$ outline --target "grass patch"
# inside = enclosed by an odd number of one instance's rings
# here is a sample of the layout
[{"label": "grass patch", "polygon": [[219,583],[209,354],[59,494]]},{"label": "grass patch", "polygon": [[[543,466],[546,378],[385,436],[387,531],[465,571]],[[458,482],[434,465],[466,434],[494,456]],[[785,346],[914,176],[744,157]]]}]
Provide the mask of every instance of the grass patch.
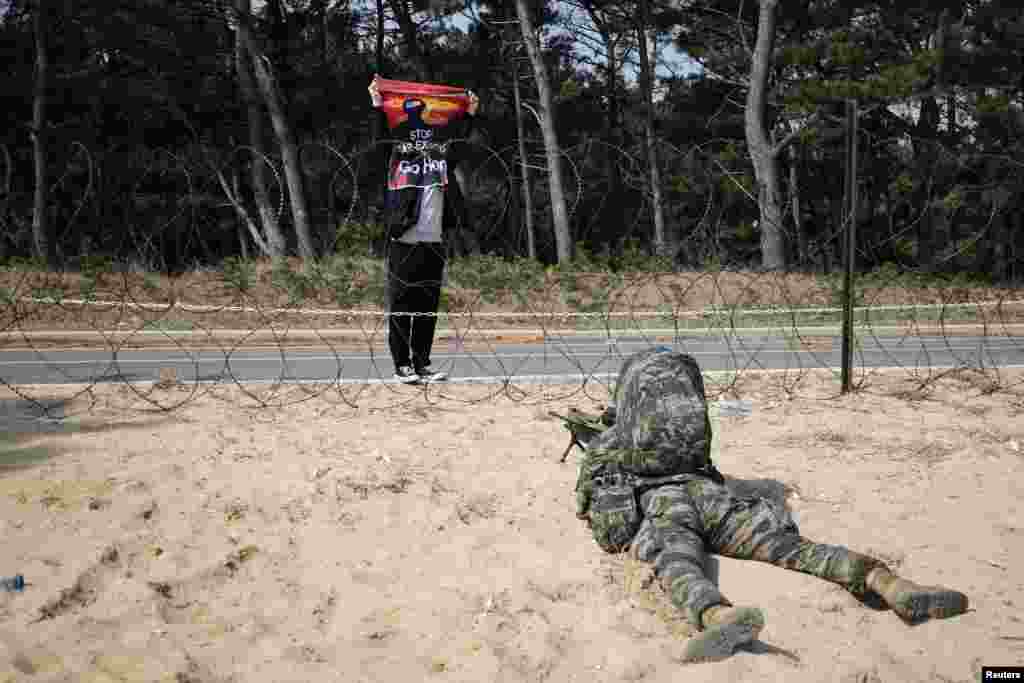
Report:
[{"label": "grass patch", "polygon": [[7,259],[3,262],[3,267],[14,272],[44,272],[48,270],[48,265],[45,259],[31,257],[27,258],[23,257],[14,256]]},{"label": "grass patch", "polygon": [[352,254],[338,254],[311,264],[305,276],[306,292],[327,292],[330,299],[341,308],[345,308],[360,304],[375,302],[383,302],[385,286],[385,267],[382,261]]},{"label": "grass patch", "polygon": [[333,304],[342,309],[365,303],[383,304],[385,287],[384,261],[362,255],[336,254],[328,257],[307,263],[300,269],[296,269],[287,259],[276,260],[271,266],[269,278],[261,280],[256,262],[233,258],[224,260],[220,277],[230,292],[258,299],[269,294],[275,297],[285,296],[289,307]]},{"label": "grass patch", "polygon": [[[711,327],[736,328],[779,327],[785,328],[802,327],[829,327],[843,324],[843,313],[841,308],[830,309],[812,306],[781,309],[774,307],[761,308],[752,306],[737,307],[711,306],[704,309],[703,317],[698,326],[704,328]],[[854,311],[854,325],[866,328],[879,325],[899,323],[978,322],[985,319],[976,304],[947,304],[943,305],[911,305],[880,307],[863,307]]]},{"label": "grass patch", "polygon": [[32,289],[32,298],[36,299],[52,301],[59,304],[63,301],[65,293],[64,293],[63,289],[55,287],[37,287]]},{"label": "grass patch", "polygon": [[[439,317],[452,313],[502,313],[508,317],[487,318],[496,324],[533,325],[598,333],[647,333],[654,330],[693,334],[729,334],[735,329],[756,329],[823,336],[842,326],[841,277],[720,271],[673,272],[668,259],[647,255],[636,242],[627,242],[616,253],[593,254],[583,244],[577,245],[577,257],[569,263],[550,267],[529,258],[488,255],[450,258],[440,296]],[[208,288],[209,273],[198,270],[173,284],[154,273],[141,273],[140,284],[150,300],[174,300],[183,292],[188,303],[226,305],[383,310],[386,306],[386,261],[367,255],[366,243],[379,228],[371,224],[339,235],[336,253],[314,261],[226,258],[214,280],[224,288]],[[967,303],[973,299],[1021,299],[1024,294],[1005,288],[993,290],[981,276],[905,273],[890,265],[857,276],[857,305],[854,323],[860,330],[883,326],[1024,322],[1024,306],[993,307]],[[23,293],[34,299],[62,304],[73,298],[118,298],[115,282],[103,283],[112,264],[107,257],[81,258],[81,273],[57,275],[43,270],[26,279],[12,272],[33,265],[32,261],[9,260],[0,273],[0,305],[12,306]],[[179,331],[195,329],[188,321],[148,322],[147,329]],[[44,306],[31,310],[37,327],[53,316]],[[209,325],[229,324],[228,317],[208,320]],[[202,290],[200,300],[188,295]]]},{"label": "grass patch", "polygon": [[233,290],[240,293],[244,293],[250,291],[256,282],[256,263],[252,261],[247,261],[237,257],[228,257],[222,263],[221,276],[226,285]]},{"label": "grass patch", "polygon": [[29,467],[42,464],[55,455],[54,450],[41,446],[20,446],[16,435],[5,433],[0,433],[0,473],[11,468]]},{"label": "grass patch", "polygon": [[158,292],[160,288],[159,278],[152,273],[146,272],[143,276],[142,287],[147,293],[154,294]]},{"label": "grass patch", "polygon": [[[491,255],[473,257],[453,258],[448,262],[448,288],[453,289],[476,290],[484,302],[493,304],[509,300],[520,306],[528,305],[536,293],[542,291],[545,280],[545,269],[539,262],[525,258],[507,259]],[[451,302],[452,296],[450,291],[446,299]]]},{"label": "grass patch", "polygon": [[274,288],[285,293],[288,298],[288,306],[298,306],[308,299],[314,290],[314,286],[306,274],[293,270],[285,260],[281,260],[274,263],[271,273],[271,283]]},{"label": "grass patch", "polygon": [[174,319],[162,319],[158,320],[147,321],[143,324],[141,330],[146,331],[179,332],[187,331],[191,331],[195,329],[195,324],[188,320]]},{"label": "grass patch", "polygon": [[95,299],[97,287],[100,279],[113,272],[113,261],[109,256],[82,256],[79,261],[80,276],[79,287],[79,293],[82,300],[91,301]]}]

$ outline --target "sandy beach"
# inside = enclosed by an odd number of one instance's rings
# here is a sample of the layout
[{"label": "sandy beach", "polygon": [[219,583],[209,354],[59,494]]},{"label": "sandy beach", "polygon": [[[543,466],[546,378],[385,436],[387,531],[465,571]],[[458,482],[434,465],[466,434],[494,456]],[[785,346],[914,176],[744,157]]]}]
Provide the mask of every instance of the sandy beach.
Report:
[{"label": "sandy beach", "polygon": [[[90,408],[81,395],[68,408],[75,414],[60,431],[6,435],[0,462],[0,576],[22,573],[29,584],[22,593],[0,593],[0,681],[166,682],[405,681],[850,681],[976,681],[982,665],[1024,664],[1024,514],[1024,394],[1015,375],[997,392],[979,375],[963,371],[920,391],[901,374],[873,377],[869,391],[839,398],[835,377],[809,374],[795,388],[771,374],[746,376],[733,388],[754,406],[751,416],[720,419],[718,466],[735,486],[781,497],[797,516],[803,535],[876,555],[915,581],[948,585],[968,593],[973,609],[960,617],[913,627],[819,579],[756,563],[712,557],[708,567],[732,602],[761,606],[768,621],[760,642],[721,663],[683,664],[678,659],[690,630],[663,597],[646,566],[601,551],[572,510],[579,451],[559,463],[568,436],[548,410],[593,409],[608,397],[603,387],[531,387],[521,392],[453,384],[428,391],[377,385],[346,394],[329,391],[280,407],[265,388],[160,388],[147,395],[177,410],[157,412],[125,385],[96,388]],[[32,397],[70,398],[80,387],[24,387]]]}]

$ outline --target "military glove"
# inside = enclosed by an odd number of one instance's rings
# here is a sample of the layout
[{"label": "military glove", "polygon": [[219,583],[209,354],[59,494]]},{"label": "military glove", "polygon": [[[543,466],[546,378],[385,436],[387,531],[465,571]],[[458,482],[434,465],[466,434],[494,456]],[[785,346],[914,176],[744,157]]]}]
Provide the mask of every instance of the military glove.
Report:
[{"label": "military glove", "polygon": [[589,512],[597,479],[618,471],[616,461],[612,455],[601,450],[595,451],[586,451],[580,466],[576,487],[576,515],[580,520],[589,518]]}]

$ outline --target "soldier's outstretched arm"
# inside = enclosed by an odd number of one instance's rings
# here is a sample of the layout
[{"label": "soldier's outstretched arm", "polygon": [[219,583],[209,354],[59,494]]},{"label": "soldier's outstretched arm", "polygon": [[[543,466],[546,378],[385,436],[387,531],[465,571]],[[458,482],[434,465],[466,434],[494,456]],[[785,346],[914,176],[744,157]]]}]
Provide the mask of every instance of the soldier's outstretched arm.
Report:
[{"label": "soldier's outstretched arm", "polygon": [[570,441],[558,462],[564,462],[574,446],[578,446],[581,450],[585,451],[588,444],[592,439],[602,433],[614,423],[614,409],[606,408],[604,412],[600,414],[585,413],[574,408],[570,408],[567,415],[563,415],[553,412],[548,414],[563,421],[563,426],[570,432]]}]

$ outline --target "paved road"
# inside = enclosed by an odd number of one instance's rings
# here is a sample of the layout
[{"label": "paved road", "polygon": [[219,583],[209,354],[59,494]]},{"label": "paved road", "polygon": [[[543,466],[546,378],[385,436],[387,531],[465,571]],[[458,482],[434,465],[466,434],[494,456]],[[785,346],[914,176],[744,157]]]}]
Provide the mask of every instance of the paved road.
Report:
[{"label": "paved road", "polygon": [[[80,383],[129,381],[146,382],[158,380],[160,368],[174,367],[181,382],[245,381],[250,382],[296,381],[357,383],[391,381],[392,365],[384,347],[372,351],[290,350],[264,349],[237,351],[227,356],[219,350],[171,350],[125,351],[113,355],[110,351],[0,351],[0,378],[10,384]],[[494,345],[492,350],[464,349],[442,341],[434,347],[434,365],[451,373],[454,381],[477,382],[578,380],[582,376],[612,378],[626,355],[650,345],[648,341],[631,338],[610,339],[596,336],[549,340],[545,343]],[[855,351],[855,366],[893,366],[1024,365],[1024,338],[970,336],[898,337],[866,337]],[[702,337],[680,337],[676,343],[663,344],[694,355],[704,371],[758,369],[839,367],[842,341],[837,337],[814,337],[808,349],[795,341],[771,336]]]}]

